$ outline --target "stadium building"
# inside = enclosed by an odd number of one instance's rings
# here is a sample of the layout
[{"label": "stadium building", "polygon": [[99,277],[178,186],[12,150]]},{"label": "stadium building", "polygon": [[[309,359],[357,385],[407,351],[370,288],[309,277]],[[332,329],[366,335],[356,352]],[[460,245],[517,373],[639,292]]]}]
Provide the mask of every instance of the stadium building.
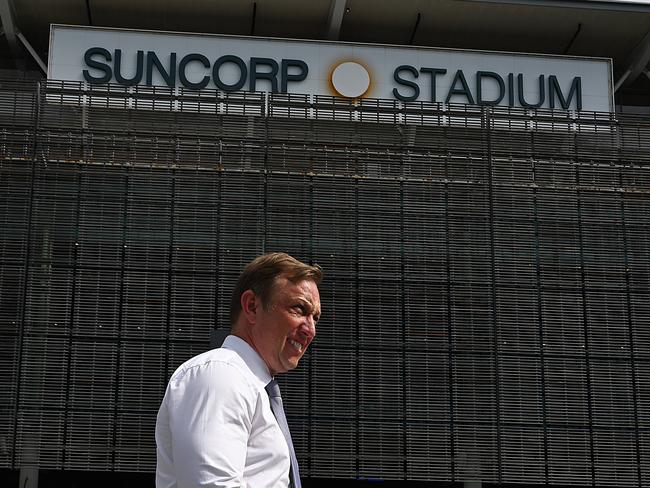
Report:
[{"label": "stadium building", "polygon": [[326,269],[321,291],[323,313],[316,340],[298,369],[280,378],[305,488],[316,486],[541,487],[650,487],[650,1],[473,0],[270,0],[246,1],[0,0],[0,418],[0,481],[3,486],[153,486],[155,416],[169,376],[182,361],[213,346],[227,330],[229,293],[244,263],[266,251],[281,250]]}]

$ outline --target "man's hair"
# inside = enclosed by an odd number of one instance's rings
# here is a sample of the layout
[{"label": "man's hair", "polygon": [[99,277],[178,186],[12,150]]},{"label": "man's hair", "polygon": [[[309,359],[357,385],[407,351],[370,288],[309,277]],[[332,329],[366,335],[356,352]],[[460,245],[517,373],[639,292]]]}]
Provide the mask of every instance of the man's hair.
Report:
[{"label": "man's hair", "polygon": [[285,253],[279,252],[275,252],[262,255],[256,258],[246,266],[239,277],[234,289],[231,301],[230,315],[231,325],[234,326],[241,310],[241,296],[245,291],[250,289],[261,299],[262,305],[266,308],[270,301],[275,280],[281,276],[293,282],[305,280],[311,280],[318,284],[322,281],[323,273],[319,265],[308,265]]}]

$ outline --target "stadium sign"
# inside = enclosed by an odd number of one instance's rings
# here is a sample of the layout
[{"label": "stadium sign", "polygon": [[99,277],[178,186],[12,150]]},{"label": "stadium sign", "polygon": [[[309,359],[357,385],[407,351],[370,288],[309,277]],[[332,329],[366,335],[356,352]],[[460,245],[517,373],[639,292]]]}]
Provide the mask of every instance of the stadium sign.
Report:
[{"label": "stadium sign", "polygon": [[362,98],[394,99],[406,102],[417,101],[574,110],[613,111],[613,98],[611,60],[606,59],[377,45],[160,32],[53,25],[51,31],[48,79],[84,81],[94,84],[115,83],[126,86],[151,85],[198,90],[209,88],[227,91],[263,91],[337,96],[355,99]]}]

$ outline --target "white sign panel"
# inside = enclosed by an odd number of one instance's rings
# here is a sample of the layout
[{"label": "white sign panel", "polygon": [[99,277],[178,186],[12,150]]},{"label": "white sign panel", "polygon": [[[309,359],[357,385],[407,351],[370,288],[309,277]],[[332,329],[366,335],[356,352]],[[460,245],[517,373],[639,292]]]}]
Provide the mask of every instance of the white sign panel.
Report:
[{"label": "white sign panel", "polygon": [[131,30],[53,25],[51,31],[48,79],[83,81],[96,84],[115,83],[126,85],[159,85],[199,90],[207,88],[228,91],[261,91],[329,95],[351,98],[371,98],[570,110],[613,111],[612,71],[610,59],[556,56],[315,41],[309,41]]}]

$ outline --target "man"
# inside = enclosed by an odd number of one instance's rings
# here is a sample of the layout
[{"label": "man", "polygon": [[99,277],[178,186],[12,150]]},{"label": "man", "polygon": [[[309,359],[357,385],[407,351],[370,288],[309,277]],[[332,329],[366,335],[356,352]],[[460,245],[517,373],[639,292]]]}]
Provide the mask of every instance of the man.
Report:
[{"label": "man", "polygon": [[171,377],[157,418],[156,429],[157,457],[156,488],[241,487],[300,487],[298,467],[274,376],[296,367],[316,333],[315,327],[320,315],[320,300],[317,286],[323,277],[319,266],[309,266],[284,253],[270,253],[257,258],[246,266],[235,287],[231,303],[231,333],[221,347],[194,357],[179,367]]}]

